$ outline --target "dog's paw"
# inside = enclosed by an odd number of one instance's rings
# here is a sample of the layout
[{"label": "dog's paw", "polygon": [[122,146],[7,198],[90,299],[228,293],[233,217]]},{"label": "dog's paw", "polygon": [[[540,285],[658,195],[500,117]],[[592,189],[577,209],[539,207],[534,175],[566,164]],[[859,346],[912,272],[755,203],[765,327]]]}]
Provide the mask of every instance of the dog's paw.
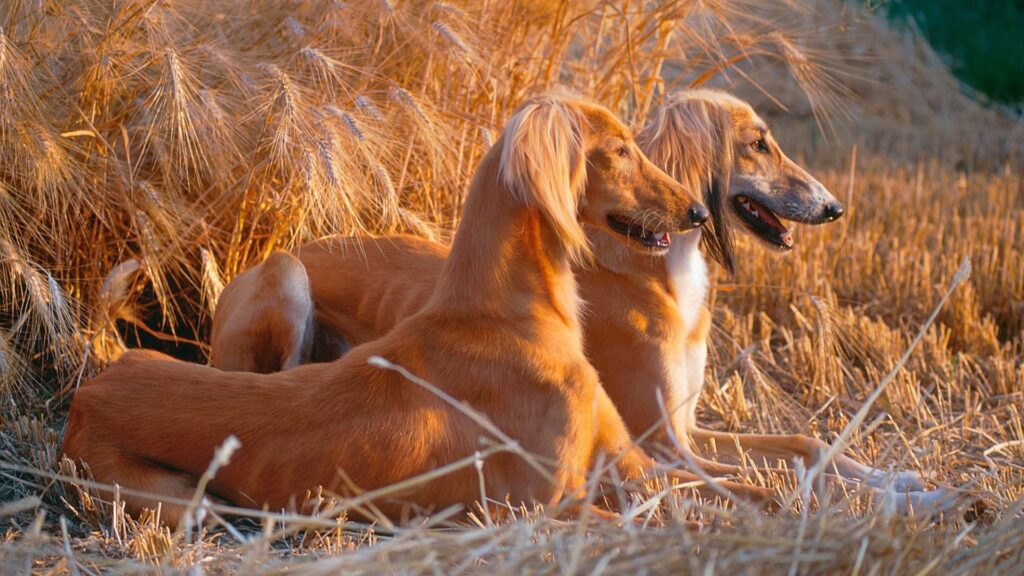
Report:
[{"label": "dog's paw", "polygon": [[904,492],[896,492],[892,487],[881,490],[882,507],[892,513],[919,518],[930,518],[934,521],[940,521],[943,516],[971,500],[968,491],[946,486],[942,486],[933,490],[928,490]]},{"label": "dog's paw", "polygon": [[909,471],[886,471],[873,468],[863,480],[869,486],[877,489],[886,490],[890,489],[898,493],[927,492],[927,487],[922,477],[917,472]]}]

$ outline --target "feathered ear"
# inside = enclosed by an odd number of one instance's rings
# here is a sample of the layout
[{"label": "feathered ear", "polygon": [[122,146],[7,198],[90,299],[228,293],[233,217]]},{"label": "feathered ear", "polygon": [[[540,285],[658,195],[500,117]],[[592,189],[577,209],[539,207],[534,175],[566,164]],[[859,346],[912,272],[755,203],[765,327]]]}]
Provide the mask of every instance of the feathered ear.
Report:
[{"label": "feathered ear", "polygon": [[509,122],[504,132],[500,166],[500,176],[505,185],[527,203],[538,208],[561,240],[571,260],[576,263],[589,259],[589,244],[578,218],[578,211],[586,186],[586,159],[583,144],[584,116],[569,103],[554,96],[531,101],[521,107]]},{"label": "feathered ear", "polygon": [[703,234],[701,238],[708,255],[722,266],[731,274],[735,273],[732,232],[726,217],[728,208],[726,204],[729,181],[728,174],[722,179],[713,179],[708,184],[703,193],[705,204],[708,208],[711,216],[708,233]]},{"label": "feathered ear", "polygon": [[671,95],[637,137],[638,143],[650,159],[687,188],[702,191],[703,201],[712,215],[708,225],[711,229],[702,234],[702,241],[710,257],[733,274],[734,266],[732,234],[727,217],[727,203],[733,159],[732,125],[728,110],[713,100],[720,94],[706,91],[684,91]]}]

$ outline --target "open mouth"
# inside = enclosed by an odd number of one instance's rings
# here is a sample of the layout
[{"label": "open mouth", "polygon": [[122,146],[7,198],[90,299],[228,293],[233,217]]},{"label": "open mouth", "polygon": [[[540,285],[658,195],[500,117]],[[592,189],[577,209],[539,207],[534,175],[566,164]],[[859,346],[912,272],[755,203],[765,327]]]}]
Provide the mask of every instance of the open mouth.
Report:
[{"label": "open mouth", "polygon": [[667,249],[671,243],[671,235],[667,232],[661,232],[645,228],[639,224],[622,217],[608,214],[607,221],[611,229],[637,242],[646,247],[653,249]]},{"label": "open mouth", "polygon": [[773,212],[761,204],[748,197],[740,195],[735,197],[733,203],[736,211],[744,222],[756,236],[768,243],[781,249],[788,250],[793,247],[793,237],[790,231]]}]

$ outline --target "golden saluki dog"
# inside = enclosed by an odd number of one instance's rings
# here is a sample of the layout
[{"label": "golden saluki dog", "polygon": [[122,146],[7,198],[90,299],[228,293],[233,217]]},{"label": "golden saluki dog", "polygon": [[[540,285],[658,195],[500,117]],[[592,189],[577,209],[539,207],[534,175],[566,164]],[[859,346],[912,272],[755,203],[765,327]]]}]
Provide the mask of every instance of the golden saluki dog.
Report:
[{"label": "golden saluki dog", "polygon": [[[701,230],[668,235],[654,220],[623,219],[609,213],[604,222],[586,228],[596,254],[596,266],[577,267],[576,274],[587,311],[584,318],[586,352],[613,402],[634,436],[654,430],[653,440],[672,447],[671,431],[686,450],[693,446],[705,453],[712,444],[720,455],[735,458],[741,451],[756,462],[816,463],[826,444],[809,436],[736,434],[700,429],[694,414],[704,378],[710,315],[706,306],[707,268],[698,248]],[[283,370],[303,362],[330,360],[350,346],[376,339],[426,304],[443,269],[448,250],[438,244],[407,235],[387,238],[329,238],[301,247],[294,256],[280,252],[237,277],[223,292],[214,319],[212,365],[228,370]],[[821,184],[782,152],[765,124],[747,103],[721,92],[700,90],[679,92],[666,100],[637,139],[653,161],[689,188],[701,189],[712,215],[712,230],[703,237],[712,256],[731,271],[733,267],[732,231],[738,228],[777,250],[790,250],[794,239],[782,219],[818,225],[841,217],[844,208]],[[926,491],[918,475],[912,472],[883,473],[841,454],[829,466],[840,478],[878,488],[891,481],[895,491],[912,493],[909,502],[920,505],[940,494]],[[710,473],[736,473],[739,469],[690,454]],[[664,420],[662,402],[667,409],[669,427],[658,425]],[[293,312],[315,309],[315,316]]]},{"label": "golden saluki dog", "polygon": [[[476,171],[451,251],[430,281],[432,294],[382,338],[354,348],[338,360],[265,375],[226,371],[177,361],[150,353],[131,352],[80,388],[73,399],[63,447],[64,455],[87,463],[96,480],[140,491],[181,498],[190,498],[217,445],[234,434],[242,445],[208,487],[213,495],[244,506],[290,507],[306,490],[319,486],[333,493],[380,489],[472,456],[496,435],[460,409],[463,401],[535,457],[530,460],[512,451],[492,455],[483,469],[486,494],[502,502],[551,504],[566,496],[578,496],[599,450],[617,456],[619,474],[635,478],[655,471],[657,464],[636,447],[584,354],[573,263],[587,259],[590,248],[581,222],[616,235],[624,247],[643,255],[661,251],[626,239],[609,222],[643,222],[660,235],[698,228],[709,216],[697,198],[645,158],[627,128],[603,107],[569,96],[555,94],[522,105]],[[475,503],[481,496],[481,480],[471,465],[373,504],[387,516],[398,519],[410,505],[428,510]],[[376,364],[375,356],[393,362],[440,389],[440,394]],[[769,498],[770,490],[723,482],[727,489],[757,499]],[[153,502],[126,494],[127,510],[137,511]],[[675,470],[672,477],[695,482],[698,476]],[[173,520],[184,509],[169,505],[165,509]],[[537,463],[554,463],[548,474]]]}]

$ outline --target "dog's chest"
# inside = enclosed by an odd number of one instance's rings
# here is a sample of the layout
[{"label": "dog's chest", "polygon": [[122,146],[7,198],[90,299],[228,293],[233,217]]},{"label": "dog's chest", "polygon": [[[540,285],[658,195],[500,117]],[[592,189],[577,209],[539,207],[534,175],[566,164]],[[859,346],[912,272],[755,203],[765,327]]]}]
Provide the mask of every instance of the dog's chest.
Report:
[{"label": "dog's chest", "polygon": [[699,250],[700,230],[673,236],[673,242],[666,260],[668,278],[678,310],[677,319],[678,323],[664,353],[666,374],[668,379],[667,402],[674,430],[681,433],[693,426],[697,401],[703,384],[707,352],[706,338],[692,338],[694,330],[702,330],[703,314],[708,288],[708,268]]}]

